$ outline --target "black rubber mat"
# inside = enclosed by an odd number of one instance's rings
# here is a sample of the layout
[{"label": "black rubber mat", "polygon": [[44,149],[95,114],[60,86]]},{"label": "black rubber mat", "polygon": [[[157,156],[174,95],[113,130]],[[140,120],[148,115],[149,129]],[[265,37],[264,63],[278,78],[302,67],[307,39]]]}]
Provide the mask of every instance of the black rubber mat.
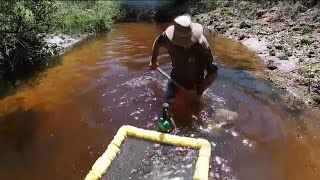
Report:
[{"label": "black rubber mat", "polygon": [[196,161],[198,157],[198,150],[185,148],[164,144],[157,144],[157,143],[145,140],[128,137],[123,144],[120,152],[115,159],[111,164],[107,172],[102,179],[107,180],[111,180],[146,179],[150,180],[165,179],[177,178],[187,180],[192,179],[194,171]]}]

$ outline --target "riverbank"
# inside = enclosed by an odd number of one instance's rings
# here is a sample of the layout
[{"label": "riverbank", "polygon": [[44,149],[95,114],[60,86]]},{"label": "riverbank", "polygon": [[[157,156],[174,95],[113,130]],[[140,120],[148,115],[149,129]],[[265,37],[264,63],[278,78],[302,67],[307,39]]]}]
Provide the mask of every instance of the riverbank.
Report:
[{"label": "riverbank", "polygon": [[[93,36],[93,34],[89,34],[87,33],[85,34],[77,35],[55,34],[49,34],[43,35],[42,41],[45,45],[44,46],[45,53],[46,55],[44,56],[45,60],[42,60],[43,64],[44,65],[41,65],[40,69],[49,67],[53,66],[57,63],[53,60],[49,60],[57,56],[61,55],[69,50],[77,44],[84,40]],[[23,78],[15,78],[15,80],[11,82],[10,82],[6,79],[2,78],[0,74],[0,97],[4,97],[15,92],[20,88],[18,88],[22,83],[23,85]],[[25,78],[27,80],[28,78],[29,77]]]},{"label": "riverbank", "polygon": [[274,6],[266,7],[250,2],[243,1],[218,7],[213,11],[195,16],[194,19],[203,24],[211,30],[214,35],[221,35],[239,41],[257,54],[269,68],[266,71],[269,80],[281,88],[289,92],[290,96],[285,98],[289,106],[294,107],[303,107],[306,105],[310,107],[319,107],[320,103],[320,14],[320,7],[307,8],[301,5],[296,4],[292,5],[279,4]]},{"label": "riverbank", "polygon": [[[23,0],[18,2],[12,1],[1,4],[1,8],[6,10],[0,13],[0,21],[3,22],[0,27],[0,36],[3,40],[0,44],[0,98],[4,97],[16,91],[15,89],[20,85],[22,81],[27,81],[39,72],[49,67],[56,65],[57,63],[52,57],[57,55],[61,55],[69,49],[75,44],[88,36],[72,36],[60,35],[58,33],[75,35],[82,34],[88,34],[92,33],[97,34],[111,30],[113,24],[121,18],[124,12],[120,2],[99,1],[91,2],[83,1],[75,2],[59,1],[51,2],[35,1],[31,3]],[[50,33],[57,33],[58,35],[50,35]]]},{"label": "riverbank", "polygon": [[57,34],[48,34],[44,36],[43,41],[46,45],[44,46],[46,47],[48,52],[51,55],[47,58],[51,58],[54,56],[58,56],[64,53],[68,50],[81,41],[92,35],[90,34],[75,35]]}]

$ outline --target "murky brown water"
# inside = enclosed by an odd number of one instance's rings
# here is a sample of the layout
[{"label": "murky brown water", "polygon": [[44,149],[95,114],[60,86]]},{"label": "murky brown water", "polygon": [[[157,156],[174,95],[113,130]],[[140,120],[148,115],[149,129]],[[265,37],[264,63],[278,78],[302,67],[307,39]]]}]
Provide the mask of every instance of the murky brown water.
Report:
[{"label": "murky brown water", "polygon": [[[150,59],[151,46],[156,35],[165,29],[166,25],[144,24],[133,24],[118,24],[113,32],[101,35],[95,39],[84,42],[68,53],[60,57],[62,64],[50,69],[36,77],[19,92],[0,101],[0,179],[83,179],[95,160],[99,157],[118,129],[121,125],[128,124],[150,129],[154,128],[155,119],[161,111],[161,102],[164,92],[166,80],[160,73],[149,71],[147,65]],[[254,78],[245,70],[254,70],[258,71],[264,68],[263,64],[252,54],[239,44],[222,38],[209,38],[211,46],[216,56],[220,59],[219,64],[223,64],[226,68],[221,68],[216,82],[205,95],[206,106],[202,114],[202,128],[212,122],[212,115],[215,108],[221,107],[237,112],[239,116],[235,127],[227,133],[217,136],[202,133],[201,128],[186,129],[186,134],[194,134],[201,137],[206,137],[214,146],[212,157],[212,163],[211,176],[217,179],[272,180],[285,180],[304,179],[313,180],[320,179],[319,169],[320,167],[319,112],[290,112],[283,108],[276,89],[263,80]],[[166,71],[169,71],[168,56],[164,53],[159,60]]]}]

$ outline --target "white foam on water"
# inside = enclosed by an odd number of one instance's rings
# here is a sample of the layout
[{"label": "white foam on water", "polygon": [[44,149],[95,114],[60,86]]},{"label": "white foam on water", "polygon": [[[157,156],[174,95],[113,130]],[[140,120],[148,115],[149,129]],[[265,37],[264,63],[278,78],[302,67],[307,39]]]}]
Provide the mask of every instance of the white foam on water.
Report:
[{"label": "white foam on water", "polygon": [[108,112],[112,111],[112,107],[110,106],[106,106],[108,107],[102,108],[102,112],[103,112],[110,111]]},{"label": "white foam on water", "polygon": [[154,123],[152,122],[148,122],[146,126],[148,128],[155,126],[154,125]]},{"label": "white foam on water", "polygon": [[231,133],[232,136],[236,137],[240,136],[239,135],[237,132],[233,131]]},{"label": "white foam on water", "polygon": [[157,80],[153,77],[149,76],[140,76],[142,77],[137,77],[127,81],[119,85],[117,85],[117,89],[110,92],[108,93],[110,94],[114,93],[120,90],[121,88],[121,91],[125,91],[123,86],[129,87],[130,88],[126,91],[131,91],[135,89],[140,92],[138,93],[126,93],[119,98],[120,102],[121,101],[118,105],[118,107],[124,106],[128,106],[135,103],[139,101],[148,102],[157,101],[157,99],[153,90],[153,89],[147,87],[147,85],[151,82],[153,82]]},{"label": "white foam on water", "polygon": [[211,145],[214,147],[218,146],[213,142],[211,142]]},{"label": "white foam on water", "polygon": [[246,139],[245,139],[243,140],[242,141],[242,142],[245,146],[252,147],[254,143]]},{"label": "white foam on water", "polygon": [[137,77],[125,82],[126,83],[121,84],[123,85],[127,85],[134,88],[141,87],[146,85],[156,80],[154,77],[148,76],[143,76],[141,77]]},{"label": "white foam on water", "polygon": [[101,78],[99,78],[95,81],[100,82],[105,81],[107,79],[103,77]]},{"label": "white foam on water", "polygon": [[109,94],[112,94],[117,92],[116,88],[115,90],[109,92]]},{"label": "white foam on water", "polygon": [[226,103],[226,99],[225,99],[222,97],[218,96],[215,94],[213,92],[210,88],[209,90],[205,91],[206,92],[202,95],[206,98],[208,98],[218,103],[219,104],[224,105]]},{"label": "white foam on water", "polygon": [[221,165],[221,170],[227,172],[231,172],[231,169],[228,165],[228,160],[225,159],[218,156],[215,156],[214,158],[215,162],[219,165]]},{"label": "white foam on water", "polygon": [[[216,179],[217,179],[235,180],[239,178],[237,178],[232,174],[232,170],[229,164],[228,160],[225,159],[221,157],[215,155],[214,160],[217,165],[216,164],[215,169],[212,169],[209,175],[210,175],[211,178]],[[220,172],[221,172],[221,174],[217,173]]]},{"label": "white foam on water", "polygon": [[222,171],[227,172],[229,173],[231,170],[231,168],[225,164],[222,164],[222,168],[221,166]]},{"label": "white foam on water", "polygon": [[215,157],[215,161],[218,162],[216,163],[220,165],[222,161],[220,157],[216,156]]},{"label": "white foam on water", "polygon": [[[171,179],[169,180],[175,179],[179,179],[183,180],[187,178],[183,177],[180,177],[179,174],[183,176],[183,174],[187,174],[187,172],[189,172],[191,168],[194,168],[192,164],[188,164],[182,165],[178,167],[174,165],[169,165],[169,167],[166,163],[165,164],[167,156],[162,156],[162,157],[154,159],[152,162],[152,163],[154,166],[153,170],[149,173],[143,176],[143,179]],[[193,157],[197,156],[196,152],[194,151],[189,151],[187,154],[181,161],[186,161],[193,158]],[[176,177],[171,177],[174,176]]]},{"label": "white foam on water", "polygon": [[144,109],[140,108],[137,108],[139,109],[135,111],[130,114],[132,116],[137,114],[141,114],[141,112],[144,112]]},{"label": "white foam on water", "polygon": [[118,105],[118,107],[120,107],[124,105],[125,104],[127,103],[123,102],[120,102]]}]

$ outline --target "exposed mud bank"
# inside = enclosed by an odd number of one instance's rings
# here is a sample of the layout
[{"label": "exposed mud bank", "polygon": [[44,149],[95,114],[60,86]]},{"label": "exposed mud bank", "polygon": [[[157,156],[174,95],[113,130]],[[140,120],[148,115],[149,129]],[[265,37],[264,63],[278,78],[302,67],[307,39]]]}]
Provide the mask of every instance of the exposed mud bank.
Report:
[{"label": "exposed mud bank", "polygon": [[266,71],[270,81],[289,92],[289,96],[285,97],[289,106],[296,107],[305,107],[305,105],[313,107],[319,107],[320,101],[320,7],[306,8],[302,7],[295,9],[286,9],[290,7],[282,4],[267,8],[257,7],[252,7],[252,3],[246,2],[241,2],[227,7],[220,7],[210,12],[195,16],[194,19],[208,27],[213,35],[221,35],[239,41],[255,52],[264,62],[268,68]]}]

